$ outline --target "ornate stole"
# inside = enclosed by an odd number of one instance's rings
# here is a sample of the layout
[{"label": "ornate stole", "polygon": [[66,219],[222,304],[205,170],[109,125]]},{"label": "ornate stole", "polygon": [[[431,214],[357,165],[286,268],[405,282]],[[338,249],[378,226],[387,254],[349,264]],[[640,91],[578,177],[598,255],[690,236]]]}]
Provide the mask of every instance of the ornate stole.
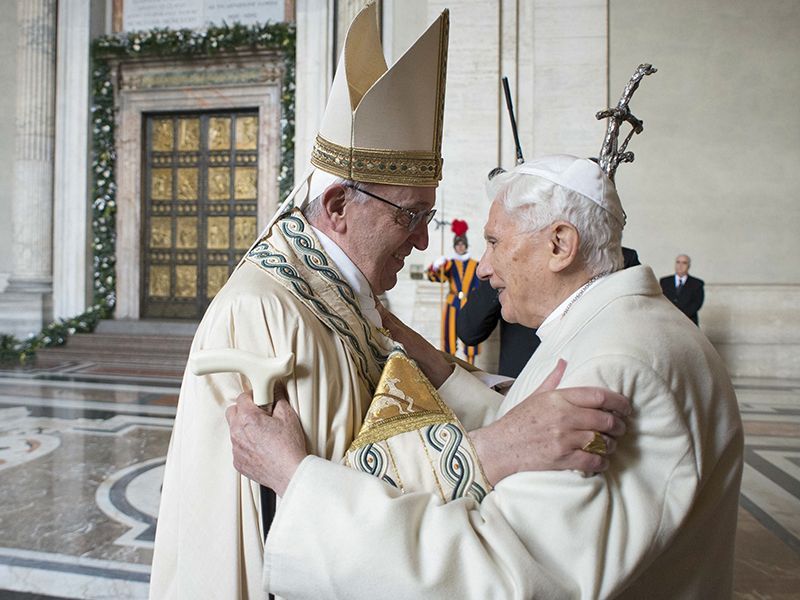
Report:
[{"label": "ornate stole", "polygon": [[414,362],[401,351],[395,351],[390,356],[360,432],[346,453],[344,464],[354,469],[372,475],[397,488],[403,493],[426,492],[436,495],[445,503],[466,496],[480,503],[492,487],[484,475],[479,459],[464,427]]},{"label": "ornate stole", "polygon": [[269,232],[247,255],[246,259],[261,268],[285,287],[315,314],[319,320],[337,334],[349,352],[362,378],[368,382],[371,390],[376,389],[384,363],[395,345],[390,339],[382,335],[362,314],[354,292],[338,271],[334,263],[324,251],[310,226],[299,210],[294,210],[282,217],[274,224]]},{"label": "ornate stole", "polygon": [[375,393],[361,430],[345,456],[344,464],[377,477],[407,493],[417,491],[435,493],[444,503],[464,496],[480,502],[491,489],[466,431],[413,361],[408,358],[401,346],[382,334],[364,318],[353,291],[324,252],[311,227],[299,211],[293,210],[275,223],[268,234],[248,254],[245,259],[257,265],[286,288],[315,314],[319,320],[337,334],[344,344],[363,378]]}]

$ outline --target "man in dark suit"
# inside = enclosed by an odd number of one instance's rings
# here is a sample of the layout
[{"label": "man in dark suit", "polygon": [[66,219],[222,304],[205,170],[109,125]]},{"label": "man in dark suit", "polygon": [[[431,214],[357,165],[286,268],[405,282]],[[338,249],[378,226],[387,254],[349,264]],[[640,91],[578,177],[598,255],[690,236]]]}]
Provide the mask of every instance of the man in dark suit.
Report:
[{"label": "man in dark suit", "polygon": [[694,323],[698,325],[698,312],[704,302],[704,281],[688,275],[691,262],[689,255],[678,255],[675,264],[675,274],[661,278],[660,283],[663,293],[680,310],[690,318]]},{"label": "man in dark suit", "polygon": [[469,346],[474,346],[486,340],[500,321],[500,350],[498,374],[516,378],[540,343],[535,330],[515,323],[509,323],[501,318],[501,307],[496,290],[492,288],[487,280],[480,280],[476,289],[470,292],[468,300],[458,313],[456,321],[456,333],[463,343]]}]

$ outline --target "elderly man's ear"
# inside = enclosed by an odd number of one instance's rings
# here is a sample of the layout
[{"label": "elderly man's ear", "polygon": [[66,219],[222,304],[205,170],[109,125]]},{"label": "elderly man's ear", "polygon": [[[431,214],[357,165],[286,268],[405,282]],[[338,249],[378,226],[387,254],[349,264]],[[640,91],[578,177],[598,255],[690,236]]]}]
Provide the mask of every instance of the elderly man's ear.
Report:
[{"label": "elderly man's ear", "polygon": [[346,233],[345,208],[348,202],[345,193],[345,188],[341,185],[331,185],[326,189],[321,198],[322,204],[322,218],[331,230],[341,234]]},{"label": "elderly man's ear", "polygon": [[564,270],[571,266],[576,264],[580,243],[580,237],[576,228],[570,223],[563,221],[556,221],[550,227],[550,237],[549,241],[550,255],[548,265],[552,272],[559,272]]}]

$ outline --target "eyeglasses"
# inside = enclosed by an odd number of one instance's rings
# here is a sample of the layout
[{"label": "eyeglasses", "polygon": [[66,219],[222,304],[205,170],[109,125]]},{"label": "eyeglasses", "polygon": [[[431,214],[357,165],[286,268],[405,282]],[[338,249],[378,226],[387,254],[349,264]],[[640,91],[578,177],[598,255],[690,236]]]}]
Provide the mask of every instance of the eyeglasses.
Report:
[{"label": "eyeglasses", "polygon": [[420,211],[413,211],[407,208],[398,205],[366,190],[358,188],[353,185],[344,185],[344,187],[349,188],[392,206],[396,208],[395,219],[396,223],[410,231],[412,231],[424,221],[426,225],[431,222],[436,212],[436,208],[426,212]]}]

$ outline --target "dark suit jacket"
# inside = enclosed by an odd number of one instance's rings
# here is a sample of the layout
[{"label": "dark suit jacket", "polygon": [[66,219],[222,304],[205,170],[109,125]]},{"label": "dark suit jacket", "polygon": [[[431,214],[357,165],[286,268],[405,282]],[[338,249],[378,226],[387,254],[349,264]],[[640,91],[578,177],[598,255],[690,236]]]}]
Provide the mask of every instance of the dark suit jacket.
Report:
[{"label": "dark suit jacket", "polygon": [[480,281],[477,288],[469,293],[467,302],[461,309],[457,317],[456,330],[458,336],[466,345],[476,345],[486,340],[500,321],[500,352],[498,374],[516,378],[540,343],[536,330],[504,321],[501,316],[501,307],[497,293],[490,285],[488,281]]},{"label": "dark suit jacket", "polygon": [[[456,331],[459,338],[467,345],[476,345],[486,340],[500,321],[500,353],[498,374],[516,378],[540,343],[535,330],[518,324],[507,323],[501,316],[501,307],[496,291],[490,286],[488,281],[480,281],[477,288],[471,292],[466,303],[457,316]],[[624,268],[640,264],[637,251],[623,246]]]},{"label": "dark suit jacket", "polygon": [[631,248],[621,247],[624,260],[624,267],[625,269],[633,266],[637,266],[641,264],[636,250]]},{"label": "dark suit jacket", "polygon": [[696,324],[698,324],[698,312],[704,301],[704,281],[687,274],[687,279],[680,293],[676,292],[675,281],[675,275],[673,274],[660,279],[661,288],[665,296],[678,308],[685,314]]}]

